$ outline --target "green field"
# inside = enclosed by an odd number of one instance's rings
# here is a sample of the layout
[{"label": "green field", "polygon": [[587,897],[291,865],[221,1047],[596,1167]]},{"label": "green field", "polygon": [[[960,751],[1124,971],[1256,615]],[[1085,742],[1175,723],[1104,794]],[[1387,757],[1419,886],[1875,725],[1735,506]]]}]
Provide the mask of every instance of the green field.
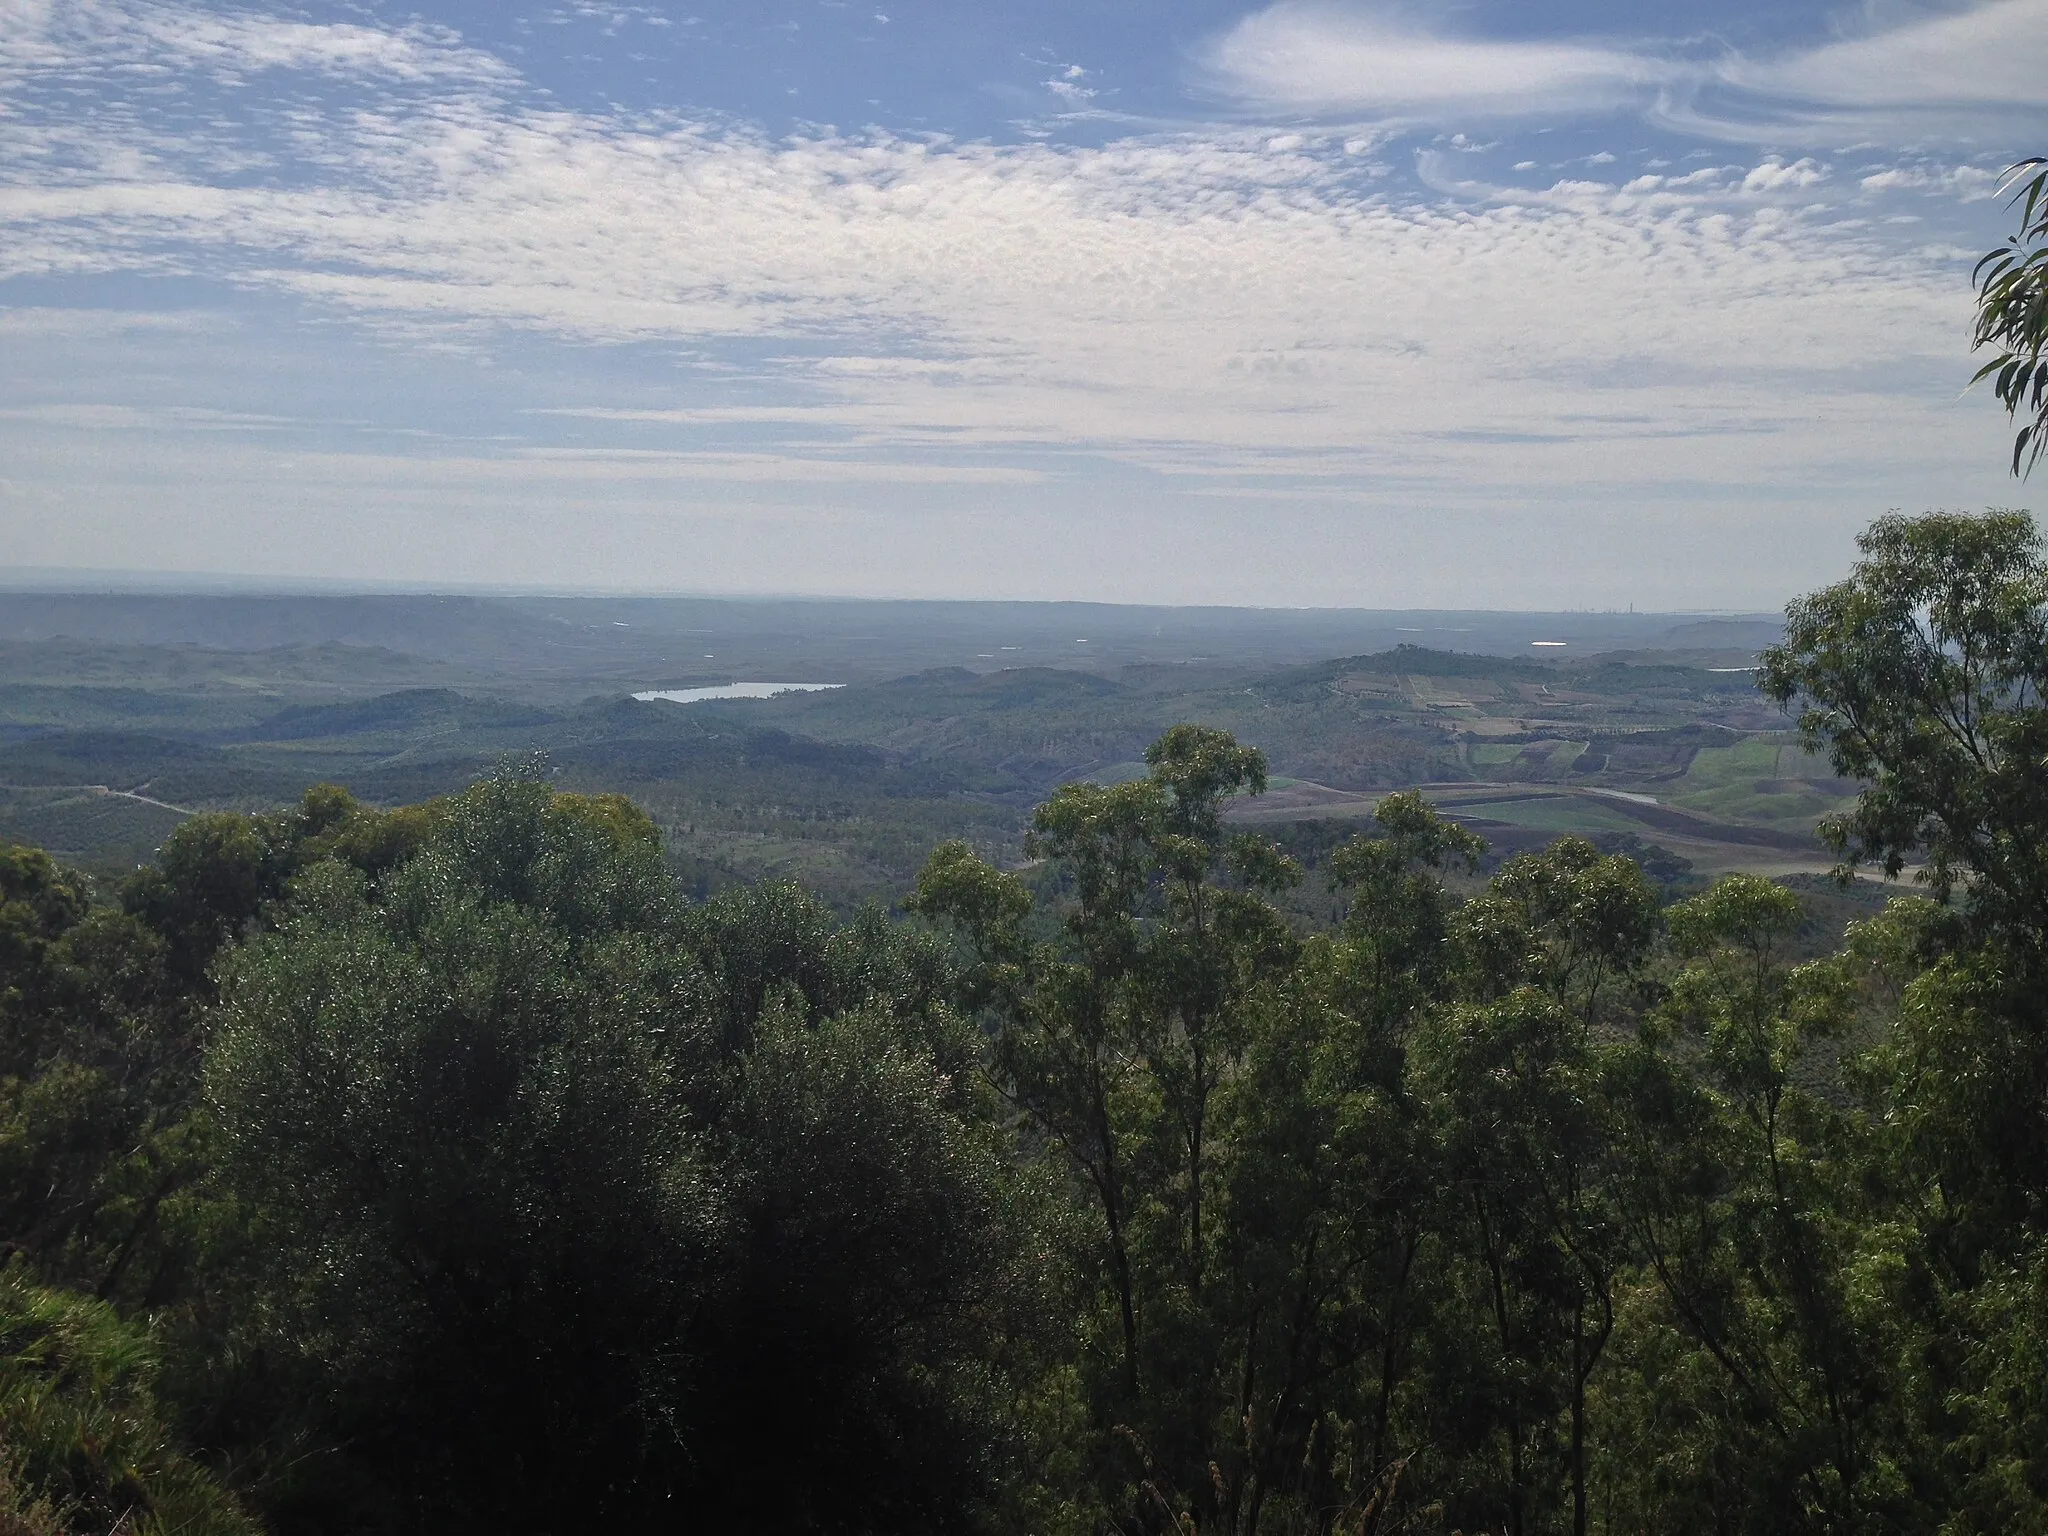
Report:
[{"label": "green field", "polygon": [[1643,832],[1641,824],[1624,813],[1586,796],[1562,795],[1546,798],[1507,801],[1458,801],[1443,807],[1458,818],[1495,821],[1559,835],[1574,834],[1587,835],[1600,832]]},{"label": "green field", "polygon": [[1661,799],[1705,815],[1757,825],[1810,827],[1824,815],[1844,807],[1855,797],[1853,787],[1835,779],[1826,761],[1805,754],[1797,738],[1789,732],[1768,733],[1730,746],[1699,751],[1684,775],[1667,788]]},{"label": "green field", "polygon": [[1520,755],[1523,749],[1519,744],[1507,744],[1491,742],[1473,742],[1467,749],[1467,761],[1476,772],[1504,767],[1514,762]]}]

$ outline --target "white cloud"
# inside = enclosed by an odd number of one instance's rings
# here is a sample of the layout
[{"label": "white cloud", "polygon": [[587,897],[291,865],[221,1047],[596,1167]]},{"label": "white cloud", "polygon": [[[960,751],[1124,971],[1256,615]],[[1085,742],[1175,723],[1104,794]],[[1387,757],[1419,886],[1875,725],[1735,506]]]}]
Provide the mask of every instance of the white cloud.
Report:
[{"label": "white cloud", "polygon": [[1306,0],[1285,0],[1245,18],[1211,46],[1204,61],[1222,90],[1261,109],[1427,117],[1448,108],[1469,116],[1512,116],[1534,111],[1585,110],[1622,104],[1672,76],[1672,66],[1628,49],[1595,43],[1486,41],[1437,35],[1396,13],[1338,7]]},{"label": "white cloud", "polygon": [[194,334],[210,330],[218,323],[217,317],[202,311],[143,311],[85,307],[19,306],[0,308],[0,336],[21,340],[47,338],[72,340],[151,332]]},{"label": "white cloud", "polygon": [[84,63],[98,70],[124,63],[243,72],[278,69],[386,76],[408,82],[462,80],[507,83],[517,76],[491,55],[463,47],[452,33],[418,24],[400,28],[297,22],[227,4],[204,9],[139,0],[0,0],[0,79],[12,70]]},{"label": "white cloud", "polygon": [[2002,174],[1979,166],[1896,165],[1859,177],[1859,185],[1867,192],[1910,190],[1953,196],[1966,201],[1977,201],[1996,196],[2003,182]]},{"label": "white cloud", "polygon": [[1649,173],[1636,177],[1623,186],[1622,191],[1631,194],[1643,194],[1655,192],[1677,193],[1700,189],[1722,190],[1727,177],[1734,176],[1745,190],[1754,190],[1750,179],[1756,172],[1745,174],[1741,167],[1701,167],[1691,172],[1677,176]]},{"label": "white cloud", "polygon": [[1724,81],[1761,95],[1847,107],[1947,109],[1970,104],[1994,104],[2039,110],[2043,81],[2048,78],[2048,5],[2041,0],[1995,0],[1960,11],[1947,11],[1772,60],[1749,60],[1736,56],[1721,63],[1716,72]]},{"label": "white cloud", "polygon": [[134,430],[266,431],[279,429],[296,424],[278,416],[191,407],[144,409],[122,404],[94,403],[54,403],[32,406],[0,408],[0,420],[87,431]]},{"label": "white cloud", "polygon": [[1743,179],[1742,186],[1745,191],[1764,192],[1815,186],[1829,179],[1827,169],[1810,158],[1803,158],[1789,165],[1774,157],[1751,169]]},{"label": "white cloud", "polygon": [[[346,177],[310,189],[230,188],[164,180],[0,190],[14,271],[185,270],[293,292],[414,332],[509,325],[581,340],[798,341],[796,355],[754,364],[846,429],[873,437],[1087,445],[1165,463],[1196,443],[1274,454],[1335,450],[1356,468],[1404,464],[1435,479],[1457,458],[1432,433],[1481,428],[1540,434],[1614,388],[1689,430],[1712,431],[1764,374],[1895,367],[1952,352],[1965,294],[1944,265],[1702,185],[1614,207],[1615,186],[1563,182],[1541,198],[1458,209],[1360,184],[1345,156],[1252,136],[1129,141],[1098,149],[935,144],[882,137],[777,141],[701,124],[657,132],[576,114],[492,114],[443,107],[428,116],[366,124]],[[1744,179],[1750,194],[1807,185],[1821,174],[1813,162],[1765,162]]]},{"label": "white cloud", "polygon": [[673,452],[640,450],[537,448],[522,451],[512,461],[471,460],[468,467],[486,479],[541,477],[572,482],[705,481],[806,484],[912,484],[986,486],[1034,486],[1045,479],[1044,473],[1010,466],[945,464],[928,461],[892,462],[868,459],[826,458],[791,453]]},{"label": "white cloud", "polygon": [[2048,76],[2048,0],[1982,0],[1974,5],[1901,16],[1897,7],[1867,13],[1863,30],[1817,47],[1758,58],[1727,54],[1690,86],[1661,100],[1656,117],[1679,131],[1740,141],[1834,146],[1854,140],[1899,144],[1944,140],[2027,142],[2038,132],[2041,81]]},{"label": "white cloud", "polygon": [[1335,146],[1293,135],[1211,133],[1083,146],[958,144],[877,136],[776,140],[718,123],[637,124],[604,116],[518,108],[456,95],[323,122],[322,161],[275,185],[223,185],[163,164],[159,145],[135,144],[137,173],[0,188],[6,270],[25,275],[120,271],[211,276],[298,295],[422,337],[520,328],[585,342],[675,341],[750,349],[747,370],[849,443],[1080,447],[1160,468],[1211,473],[1232,454],[1272,475],[1368,474],[1448,485],[1515,448],[1516,471],[1571,482],[1585,467],[1552,447],[1603,435],[1572,419],[1627,397],[1662,433],[1628,471],[1693,476],[1812,473],[1813,435],[1765,435],[1733,469],[1714,441],[1732,422],[1753,420],[1759,389],[1796,396],[1802,417],[1836,435],[1882,423],[1865,447],[1882,455],[1898,423],[1870,382],[1954,359],[1967,295],[1945,255],[1916,255],[1767,202],[1823,175],[1816,162],[1772,160],[1725,184],[1700,172],[1653,189],[1567,182],[1535,196],[1478,189],[1472,207],[1384,189]]},{"label": "white cloud", "polygon": [[1861,33],[1814,47],[1752,57],[1733,51],[1707,57],[1696,42],[1638,37],[1508,41],[1456,35],[1424,25],[1408,10],[1383,3],[1340,4],[1327,0],[1281,0],[1235,24],[1205,51],[1201,62],[1210,84],[1255,110],[1421,121],[1559,115],[1630,106],[1683,131],[1741,140],[1834,144],[1864,136],[1894,143],[2038,119],[2041,81],[2048,78],[2048,0],[1983,0],[1964,9],[1901,15],[1895,6]]},{"label": "white cloud", "polygon": [[1085,84],[1090,72],[1082,66],[1075,64],[1068,66],[1057,75],[1043,82],[1045,89],[1075,106],[1081,106],[1092,100],[1099,94],[1098,90]]}]

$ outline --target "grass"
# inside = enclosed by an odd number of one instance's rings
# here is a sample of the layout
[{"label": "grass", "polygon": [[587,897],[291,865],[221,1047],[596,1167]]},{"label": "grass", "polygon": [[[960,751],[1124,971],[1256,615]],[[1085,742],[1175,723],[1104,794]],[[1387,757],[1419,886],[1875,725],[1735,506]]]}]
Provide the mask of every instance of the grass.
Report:
[{"label": "grass", "polygon": [[102,1302],[33,1286],[19,1264],[0,1272],[0,1499],[0,1527],[43,1535],[54,1530],[124,1530],[139,1536],[257,1536],[261,1529],[209,1472],[174,1448],[155,1398],[155,1346],[145,1331],[122,1321]]},{"label": "grass", "polygon": [[1643,832],[1641,823],[1592,799],[1572,794],[1510,801],[1460,801],[1444,808],[1456,817],[1490,820],[1562,835],[1601,832]]},{"label": "grass", "polygon": [[1551,772],[1568,773],[1576,761],[1587,752],[1590,742],[1581,740],[1560,742],[1550,752],[1548,765]]},{"label": "grass", "polygon": [[1811,827],[1824,815],[1844,807],[1854,799],[1854,791],[1840,786],[1825,761],[1806,754],[1791,733],[1771,733],[1726,747],[1700,750],[1683,776],[1659,790],[1659,798],[1691,811],[1721,819],[1761,825]]}]

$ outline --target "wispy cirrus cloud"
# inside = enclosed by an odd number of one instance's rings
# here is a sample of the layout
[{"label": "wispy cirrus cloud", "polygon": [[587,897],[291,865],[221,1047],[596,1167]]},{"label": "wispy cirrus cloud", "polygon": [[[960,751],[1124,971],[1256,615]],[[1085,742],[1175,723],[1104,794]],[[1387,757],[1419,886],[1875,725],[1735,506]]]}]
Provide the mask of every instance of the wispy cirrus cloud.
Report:
[{"label": "wispy cirrus cloud", "polygon": [[1205,49],[1201,60],[1214,86],[1257,110],[1430,119],[1448,112],[1471,119],[1608,109],[1634,101],[1680,76],[1683,67],[1636,46],[1595,41],[1506,41],[1456,36],[1428,26],[1411,12],[1385,7],[1346,7],[1315,0],[1284,0],[1239,22]]},{"label": "wispy cirrus cloud", "polygon": [[1817,47],[1754,58],[1731,53],[1715,61],[1712,76],[1695,90],[1660,104],[1661,120],[1683,131],[1733,140],[1835,144],[1860,139],[1892,144],[1978,137],[2017,143],[2039,131],[2042,80],[2048,77],[2048,4],[2041,0],[1990,0],[1963,8],[1918,13],[1874,12],[1854,31]]},{"label": "wispy cirrus cloud", "polygon": [[2039,109],[2044,70],[2048,70],[2048,8],[2038,0],[1991,0],[1964,8],[1914,16],[1890,11],[1890,25],[1866,21],[1863,35],[1844,36],[1821,46],[1756,60],[1732,54],[1716,63],[1715,73],[1724,82],[1759,94],[1853,108],[1946,110],[1973,105]]},{"label": "wispy cirrus cloud", "polygon": [[88,338],[109,338],[148,332],[193,335],[217,328],[217,317],[193,311],[140,311],[129,309],[33,305],[0,308],[0,336],[20,341],[35,340],[71,341]]},{"label": "wispy cirrus cloud", "polygon": [[2040,81],[2048,76],[2048,4],[2041,0],[1983,0],[1962,10],[1869,12],[1851,30],[1823,44],[1752,56],[1699,38],[1611,37],[1511,41],[1468,36],[1430,25],[1408,8],[1282,0],[1238,22],[1205,49],[1199,61],[1211,85],[1254,110],[1420,121],[1472,121],[1632,108],[1683,131],[1727,139],[1838,143],[1865,136],[1891,142],[1968,133],[2039,110]]},{"label": "wispy cirrus cloud", "polygon": [[57,404],[0,408],[0,421],[24,422],[38,426],[100,431],[110,428],[128,430],[273,431],[301,424],[282,417],[247,412],[227,412],[200,407],[169,407],[150,409],[103,403]]}]

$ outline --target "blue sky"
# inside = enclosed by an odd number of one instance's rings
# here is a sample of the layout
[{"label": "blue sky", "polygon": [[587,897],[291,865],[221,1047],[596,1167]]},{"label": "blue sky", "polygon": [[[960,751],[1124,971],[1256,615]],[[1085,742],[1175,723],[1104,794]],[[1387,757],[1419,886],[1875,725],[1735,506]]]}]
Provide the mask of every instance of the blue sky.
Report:
[{"label": "blue sky", "polygon": [[804,0],[674,4],[196,5],[139,0],[0,0],[0,566],[217,573],[449,585],[1402,606],[1769,607],[1841,570],[1856,530],[1886,508],[2024,501],[2002,475],[2005,423],[1968,381],[1969,265],[2005,229],[1999,170],[2048,146],[2048,0],[1913,4],[1324,3]]}]

